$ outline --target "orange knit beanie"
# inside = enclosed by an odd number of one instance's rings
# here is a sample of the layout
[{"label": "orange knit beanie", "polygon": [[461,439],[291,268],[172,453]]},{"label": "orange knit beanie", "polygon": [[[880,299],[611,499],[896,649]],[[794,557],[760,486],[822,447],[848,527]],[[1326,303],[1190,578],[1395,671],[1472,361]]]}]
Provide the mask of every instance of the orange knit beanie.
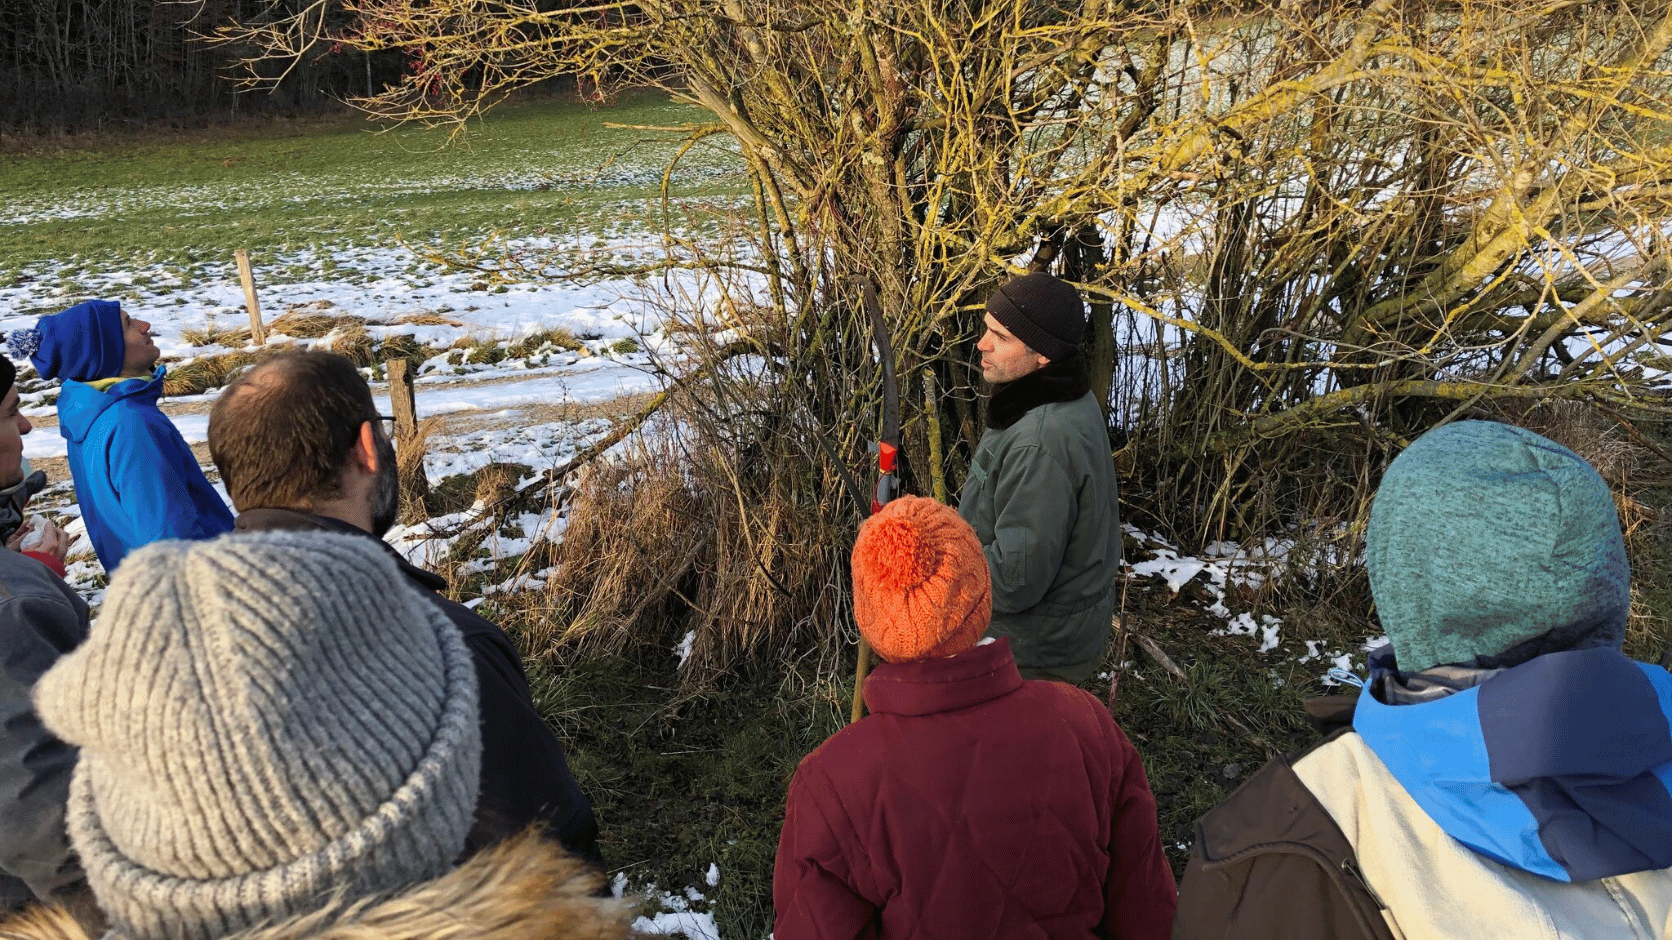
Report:
[{"label": "orange knit beanie", "polygon": [[973,529],[950,508],[928,498],[905,496],[895,499],[862,524],[852,554],[855,616],[861,633],[879,657],[890,662],[906,662],[951,656],[974,646],[988,627],[991,611],[991,590],[986,558]]}]

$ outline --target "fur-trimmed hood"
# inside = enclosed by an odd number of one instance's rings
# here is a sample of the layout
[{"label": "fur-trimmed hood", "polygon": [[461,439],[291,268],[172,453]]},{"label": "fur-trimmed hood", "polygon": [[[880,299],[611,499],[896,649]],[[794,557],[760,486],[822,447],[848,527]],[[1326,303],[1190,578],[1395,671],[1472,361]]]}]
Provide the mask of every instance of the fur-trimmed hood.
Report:
[{"label": "fur-trimmed hood", "polygon": [[[345,908],[335,906],[267,926],[231,935],[226,940],[621,940],[630,936],[631,908],[622,900],[592,895],[602,884],[602,875],[551,841],[527,834],[483,851],[449,874],[396,895],[357,902]],[[94,940],[70,914],[61,908],[38,907],[0,924],[0,940]]]}]

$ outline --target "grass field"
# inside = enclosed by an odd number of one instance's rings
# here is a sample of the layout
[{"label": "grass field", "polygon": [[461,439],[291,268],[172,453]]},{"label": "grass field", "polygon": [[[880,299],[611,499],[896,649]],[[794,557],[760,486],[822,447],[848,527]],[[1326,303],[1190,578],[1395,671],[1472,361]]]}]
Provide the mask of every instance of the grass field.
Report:
[{"label": "grass field", "polygon": [[[197,263],[225,257],[237,246],[268,256],[296,253],[325,258],[341,248],[409,244],[421,249],[455,249],[499,238],[543,237],[584,244],[652,230],[659,223],[652,197],[679,142],[673,133],[608,127],[612,124],[671,127],[696,119],[697,113],[657,96],[641,95],[602,109],[557,99],[502,107],[452,140],[444,131],[412,127],[380,129],[362,120],[258,125],[104,143],[96,150],[67,149],[0,155],[0,284],[48,274],[64,278],[117,267],[145,267],[188,276]],[[731,155],[711,146],[693,149],[673,177],[674,204],[681,227],[709,204],[728,205],[742,190]]]}]

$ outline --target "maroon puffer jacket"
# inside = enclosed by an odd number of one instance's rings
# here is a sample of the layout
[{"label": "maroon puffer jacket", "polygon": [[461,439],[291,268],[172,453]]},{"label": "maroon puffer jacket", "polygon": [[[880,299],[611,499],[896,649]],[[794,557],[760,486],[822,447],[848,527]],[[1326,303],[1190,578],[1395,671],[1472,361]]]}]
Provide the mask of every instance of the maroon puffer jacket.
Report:
[{"label": "maroon puffer jacket", "polygon": [[776,940],[850,940],[854,938],[1110,938],[1154,940],[1168,937],[1176,905],[1176,887],[1159,842],[1156,809],[1139,757],[1101,703],[1088,693],[1061,683],[1021,680],[1005,639],[946,660],[877,666],[864,689],[871,716],[835,735],[802,761],[792,781],[775,870]]}]

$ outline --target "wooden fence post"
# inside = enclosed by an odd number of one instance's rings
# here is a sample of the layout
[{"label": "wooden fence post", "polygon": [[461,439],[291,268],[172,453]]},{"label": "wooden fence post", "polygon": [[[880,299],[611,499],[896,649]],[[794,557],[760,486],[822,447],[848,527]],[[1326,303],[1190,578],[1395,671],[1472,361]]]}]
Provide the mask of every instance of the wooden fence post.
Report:
[{"label": "wooden fence post", "polygon": [[264,324],[248,255],[244,248],[235,249],[235,257],[242,286],[246,300],[246,307],[251,323],[252,341],[254,345],[264,345],[266,341],[266,329]]},{"label": "wooden fence post", "polygon": [[397,463],[401,496],[401,519],[408,524],[414,524],[428,517],[422,500],[430,489],[424,469],[423,441],[420,436],[416,415],[415,398],[410,362],[403,357],[387,360],[386,369],[393,413],[396,425]]}]

